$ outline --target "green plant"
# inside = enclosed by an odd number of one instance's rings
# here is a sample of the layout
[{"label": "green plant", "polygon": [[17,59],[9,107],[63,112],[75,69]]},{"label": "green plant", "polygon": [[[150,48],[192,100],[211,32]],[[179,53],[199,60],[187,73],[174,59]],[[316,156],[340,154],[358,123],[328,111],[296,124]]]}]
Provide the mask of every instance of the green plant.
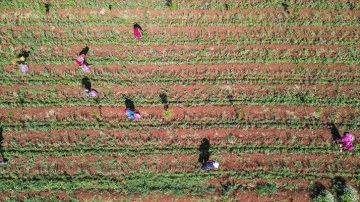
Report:
[{"label": "green plant", "polygon": [[164,110],[163,114],[166,119],[167,119],[171,118],[172,114],[172,111],[168,109],[169,110]]},{"label": "green plant", "polygon": [[349,185],[346,185],[343,190],[343,194],[339,196],[339,201],[342,202],[358,202],[359,200],[359,195],[356,189]]},{"label": "green plant", "polygon": [[268,182],[266,183],[257,185],[255,189],[257,194],[261,196],[270,195],[276,193],[278,191],[277,186],[274,182]]},{"label": "green plant", "polygon": [[320,192],[318,196],[314,197],[312,200],[312,202],[334,202],[336,201],[335,198],[330,191],[326,190],[324,190]]}]

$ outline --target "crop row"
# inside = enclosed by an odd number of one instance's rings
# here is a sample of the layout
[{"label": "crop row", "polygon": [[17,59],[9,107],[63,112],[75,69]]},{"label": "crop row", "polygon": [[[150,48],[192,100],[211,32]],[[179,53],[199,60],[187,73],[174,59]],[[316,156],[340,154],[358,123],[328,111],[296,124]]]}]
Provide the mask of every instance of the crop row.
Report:
[{"label": "crop row", "polygon": [[[255,97],[271,95],[277,95],[288,94],[296,97],[309,94],[311,96],[316,96],[321,98],[328,97],[347,96],[350,98],[359,97],[360,87],[353,85],[344,85],[340,86],[330,85],[277,85],[275,84],[270,86],[266,85],[228,85],[224,84],[214,85],[189,85],[185,86],[181,85],[174,85],[165,87],[162,85],[125,86],[108,85],[104,86],[100,83],[98,86],[99,91],[103,93],[104,97],[127,97],[136,98],[136,97],[153,100],[152,102],[160,101],[159,94],[166,94],[170,101],[168,102],[173,103],[177,100],[203,97],[208,98],[212,93],[214,97],[223,98],[228,98],[229,96],[238,97]],[[13,87],[1,86],[0,93],[4,99],[10,100],[17,100],[21,96],[22,99],[66,98],[79,98],[83,96],[78,86],[62,85],[51,86],[37,85],[18,85]]]},{"label": "crop row", "polygon": [[[79,106],[94,105],[111,106],[118,105],[120,99],[124,99],[129,96],[135,103],[141,103],[141,106],[160,106],[165,104],[174,106],[183,105],[232,105],[236,104],[247,105],[272,105],[280,103],[284,105],[332,106],[342,106],[353,107],[360,106],[360,89],[355,86],[324,86],[320,85],[312,86],[301,85],[285,86],[279,86],[239,85],[234,86],[228,85],[224,85],[204,86],[200,85],[192,86],[169,86],[165,88],[164,86],[126,86],[122,87],[110,86],[96,88],[100,95],[99,99],[86,99],[83,90],[77,86],[74,87],[61,85],[53,87],[45,86],[17,86],[10,88],[3,87],[0,91],[2,98],[0,101],[0,106],[5,107],[23,107],[46,106]],[[160,95],[167,96],[163,102]]]},{"label": "crop row", "polygon": [[[120,199],[124,202],[139,201],[161,201],[165,196],[152,193],[145,194],[141,195],[137,194],[125,194],[120,192],[116,190],[89,190],[75,189],[77,190],[65,191],[48,191],[44,190],[40,191],[20,191],[15,193],[11,191],[2,192],[2,195],[0,196],[0,200],[5,202],[20,201],[115,201]],[[209,202],[213,200],[214,196],[193,195],[188,194],[186,195],[176,195],[166,194],[166,200],[173,201],[186,201],[190,200],[192,201],[196,201],[200,200],[204,202]],[[215,196],[217,198],[221,199],[223,196]],[[240,196],[244,197],[244,193]],[[247,191],[251,193],[252,195],[251,191]],[[223,197],[225,198],[228,196]]]},{"label": "crop row", "polygon": [[[226,106],[199,106],[179,107],[175,106],[170,108],[172,113],[168,120],[170,121],[180,120],[185,121],[208,120],[248,121],[255,120],[270,120],[284,122],[288,120],[300,121],[321,119],[324,120],[328,119],[338,123],[344,121],[348,121],[355,122],[358,118],[359,108],[343,107],[322,107],[300,106],[238,106],[234,107]],[[127,121],[124,112],[125,104],[119,100],[119,107],[106,106],[92,107],[88,106],[80,107],[39,107],[19,109],[20,108],[9,108],[5,111],[1,111],[1,120],[5,122],[22,121],[92,121],[96,120],[101,121]],[[161,107],[137,107],[137,104],[135,103],[136,108],[142,115],[144,122],[151,121],[160,121],[164,119],[164,109]]]},{"label": "crop row", "polygon": [[313,129],[323,127],[320,120],[326,120],[334,122],[339,126],[351,130],[359,130],[359,125],[358,108],[326,107],[328,108],[301,106],[268,106],[262,107],[258,106],[228,107],[191,107],[187,108],[179,107],[171,107],[167,114],[161,107],[137,107],[143,117],[140,122],[133,122],[126,119],[123,109],[112,107],[103,107],[77,107],[55,108],[41,108],[9,109],[1,114],[2,124],[7,130],[53,130],[66,128],[67,129],[114,129],[119,128],[146,129],[161,128],[165,129],[184,128],[228,128],[249,128],[253,127],[262,128],[266,127],[273,128],[309,128]]},{"label": "crop row", "polygon": [[[179,46],[175,47],[156,46],[131,48],[127,47],[123,48],[99,46],[93,48],[93,54],[89,60],[94,66],[98,65],[119,64],[154,64],[202,64],[257,63],[265,64],[272,63],[293,63],[300,64],[304,63],[329,64],[333,63],[352,64],[359,64],[360,49],[356,46],[342,47],[332,47],[328,46],[324,48],[319,47],[289,46],[264,45],[251,47],[250,45],[243,47],[206,46],[201,46],[183,47]],[[28,59],[29,64],[73,64],[76,55],[78,51],[79,45],[70,50],[71,46],[63,50],[50,47],[39,47],[33,52],[32,57]],[[0,64],[9,64],[14,57],[14,51],[19,53],[22,47],[4,47],[1,53],[5,56],[0,60]]]},{"label": "crop row", "polygon": [[[265,1],[247,1],[227,0],[226,3],[216,0],[182,0],[174,1],[172,6],[169,7],[165,0],[161,2],[155,0],[127,1],[126,2],[112,1],[81,1],[77,2],[69,1],[62,2],[52,1],[50,4],[52,9],[63,9],[76,7],[81,9],[88,8],[108,8],[110,4],[112,8],[127,9],[132,8],[145,9],[143,8],[152,9],[164,9],[168,8],[172,10],[177,9],[199,9],[222,10],[228,10],[244,8],[283,8],[282,1],[277,0]],[[316,1],[314,2],[308,1],[295,2],[288,2],[291,9],[307,8],[324,9],[349,9],[354,10],[359,9],[359,5],[354,3],[343,1]],[[34,10],[40,11],[45,13],[45,4],[41,2],[35,1],[17,0],[19,1],[5,1],[0,3],[1,7],[5,9],[14,8],[19,8],[26,9],[30,8]]]},{"label": "crop row", "polygon": [[[36,146],[15,147],[6,149],[6,153],[5,157],[9,157],[13,159],[19,157],[34,157],[55,156],[59,157],[70,156],[75,153],[79,156],[93,155],[96,156],[110,156],[122,154],[128,156],[151,155],[159,155],[172,154],[177,155],[184,154],[188,155],[193,154],[196,152],[197,147],[162,146],[158,147],[145,145],[137,145],[138,149],[133,146],[122,146],[118,145],[114,146],[100,145],[95,146],[88,146],[80,145],[72,146],[66,145],[66,147],[62,146],[58,146],[48,147],[44,145]],[[339,153],[339,148],[329,143],[325,145],[314,144],[302,145],[292,145],[282,144],[270,145],[248,144],[234,144],[230,146],[222,146],[212,145],[211,150],[212,155],[215,159],[218,154],[225,152],[239,155],[244,154],[289,154],[310,155],[308,154],[325,155],[331,155],[329,154],[338,155]],[[350,155],[359,156],[359,147],[355,146],[354,152],[347,154]]]},{"label": "crop row", "polygon": [[[189,128],[198,129],[233,128],[260,128],[283,129],[318,129],[323,127],[318,121],[310,120],[289,119],[282,122],[268,119],[239,121],[225,120],[216,120],[205,117],[201,120],[193,120],[189,122],[185,120],[168,122],[160,121],[152,121],[144,120],[140,123],[136,123],[127,121],[53,121],[23,121],[3,122],[2,125],[6,130],[24,131],[28,130],[35,131],[33,130],[43,131],[66,129],[73,129],[90,130],[94,129],[101,130],[111,130],[120,128],[125,129],[134,129],[134,130],[159,128],[164,129],[180,129]],[[347,130],[359,130],[358,120],[348,120],[337,123],[337,126],[344,128]]]},{"label": "crop row", "polygon": [[[97,87],[103,85],[115,85],[124,86],[140,84],[155,85],[172,85],[176,84],[185,85],[200,84],[209,85],[215,85],[224,84],[229,85],[244,84],[280,84],[293,85],[312,84],[321,84],[344,85],[351,84],[355,85],[360,83],[360,73],[358,65],[347,65],[341,64],[335,65],[303,64],[299,65],[291,64],[248,64],[250,63],[238,64],[208,65],[203,64],[199,65],[152,65],[148,66],[144,65],[105,65],[107,66],[100,65],[93,68],[89,76],[93,85]],[[64,84],[68,85],[79,86],[84,76],[83,72],[78,70],[74,65],[54,65],[40,64],[38,65],[31,65],[31,71],[27,74],[22,74],[18,69],[11,65],[7,65],[1,72],[0,77],[1,84],[6,86],[19,84],[26,85],[51,85]]]},{"label": "crop row", "polygon": [[[320,45],[322,46],[306,45],[282,44],[268,44],[258,45],[254,44],[238,46],[239,45],[194,45],[188,46],[184,45],[170,46],[161,45],[155,46],[130,46],[118,47],[114,45],[95,45],[91,46],[91,57],[97,57],[101,56],[108,57],[116,57],[119,59],[124,60],[128,59],[135,60],[152,56],[155,60],[158,57],[178,57],[181,59],[203,57],[209,57],[219,58],[221,56],[227,58],[229,57],[240,56],[252,58],[255,56],[260,57],[277,57],[281,58],[288,57],[308,57],[323,58],[332,57],[341,61],[344,58],[354,59],[358,58],[359,50],[358,52],[359,45],[348,46]],[[50,58],[55,55],[58,57],[61,56],[66,58],[71,57],[75,57],[79,50],[82,44],[78,44],[67,47],[57,46],[57,47],[46,45],[31,47],[32,52],[29,61],[44,58]],[[15,45],[1,45],[0,53],[4,55],[4,57],[14,57],[14,51],[18,51],[22,50],[23,46]]]},{"label": "crop row", "polygon": [[200,172],[182,173],[141,173],[124,176],[115,177],[99,175],[89,175],[83,174],[70,177],[71,176],[62,175],[58,177],[53,177],[15,178],[9,177],[8,179],[4,178],[0,183],[1,191],[26,191],[31,190],[35,191],[48,190],[66,190],[70,191],[76,189],[82,189],[89,190],[93,189],[102,190],[117,190],[123,193],[133,194],[137,193],[145,194],[151,191],[161,191],[167,193],[177,194],[181,195],[190,193],[196,195],[200,195],[214,191],[219,184],[206,183],[209,179],[213,179],[222,175],[226,175],[235,179],[246,179],[261,178],[270,180],[283,178],[298,179],[315,180],[321,178],[332,178],[340,174],[345,177],[351,177],[358,179],[358,174],[349,173],[345,171],[337,173],[321,171],[315,172],[294,172],[281,170],[265,171],[259,169],[248,171],[216,171],[209,173]]},{"label": "crop row", "polygon": [[[93,148],[106,146],[111,147],[134,146],[132,147],[147,146],[159,147],[163,146],[168,147],[172,146],[178,148],[186,148],[193,147],[201,142],[202,138],[209,138],[211,145],[217,145],[217,147],[224,147],[235,144],[251,145],[298,146],[307,145],[328,146],[334,142],[329,129],[313,130],[283,129],[265,129],[261,128],[233,129],[201,129],[197,130],[191,129],[185,129],[167,130],[163,129],[147,130],[129,130],[120,128],[113,130],[63,130],[41,131],[7,131],[4,135],[3,146],[14,151],[19,148],[30,148],[32,147],[36,149],[57,148],[64,146],[74,147],[75,146],[88,146]],[[360,131],[350,131],[356,134]],[[342,128],[342,132],[348,128]]]},{"label": "crop row", "polygon": [[341,10],[336,11],[307,9],[300,9],[288,15],[283,9],[242,9],[227,11],[188,10],[172,11],[164,11],[141,9],[127,9],[129,10],[114,9],[110,12],[100,9],[59,9],[50,16],[32,11],[23,9],[21,13],[12,10],[4,13],[0,16],[1,21],[0,25],[5,26],[15,25],[20,26],[54,26],[58,27],[67,26],[130,26],[135,22],[142,22],[140,24],[155,27],[173,27],[182,26],[180,27],[207,25],[208,26],[228,26],[232,25],[241,26],[258,26],[262,25],[269,26],[269,25],[276,26],[280,23],[286,26],[358,26],[358,10],[353,11]]},{"label": "crop row", "polygon": [[[231,29],[227,27],[208,27],[205,31],[203,28],[193,27],[169,28],[165,27],[147,28],[142,40],[142,44],[162,45],[201,44],[283,44],[320,45],[355,45],[359,37],[356,29],[343,27],[322,27],[306,26],[302,28],[296,27],[284,27],[270,26],[260,27],[256,26],[252,27],[236,27],[232,26]],[[87,28],[61,27],[43,27],[39,26],[17,27],[2,27],[0,39],[1,44],[26,44],[29,46],[34,46],[38,44],[47,44],[67,46],[82,43],[85,35],[88,44],[108,44],[128,46],[136,43],[130,28],[122,27],[91,27]]]},{"label": "crop row", "polygon": [[[142,173],[170,173],[193,172],[199,169],[200,165],[197,161],[197,155],[183,154],[146,154],[130,157],[122,154],[107,156],[65,156],[61,157],[51,156],[37,156],[33,158],[16,158],[11,163],[2,169],[1,177],[3,178],[19,176],[20,177],[26,176],[27,178],[40,177],[59,177],[64,174],[71,176],[84,174],[88,176],[93,175],[115,176]],[[334,155],[309,154],[305,157],[301,154],[231,154],[217,153],[212,157],[218,160],[223,170],[239,170],[243,171],[260,170],[264,171],[281,170],[293,172],[298,172],[304,170],[309,173],[318,171],[338,173],[346,172],[347,173],[355,173],[358,168],[357,157],[347,156],[338,158]]]}]

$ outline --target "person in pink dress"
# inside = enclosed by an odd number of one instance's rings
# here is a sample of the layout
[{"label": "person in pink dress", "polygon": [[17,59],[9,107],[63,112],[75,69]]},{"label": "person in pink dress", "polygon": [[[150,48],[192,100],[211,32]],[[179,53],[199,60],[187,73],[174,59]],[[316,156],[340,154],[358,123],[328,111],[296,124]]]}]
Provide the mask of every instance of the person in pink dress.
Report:
[{"label": "person in pink dress", "polygon": [[90,72],[90,67],[88,63],[86,61],[86,55],[89,50],[90,49],[86,46],[78,55],[75,60],[75,64],[79,65],[84,72]]},{"label": "person in pink dress", "polygon": [[134,25],[133,31],[134,37],[138,39],[139,41],[142,37],[142,33],[143,31],[140,25],[136,23]]},{"label": "person in pink dress", "polygon": [[327,128],[331,130],[331,133],[334,141],[338,144],[340,144],[340,152],[347,151],[353,151],[354,147],[353,144],[354,139],[355,141],[355,136],[352,134],[348,132],[344,132],[342,138],[341,136],[337,128],[336,128],[334,123],[327,123],[325,120],[323,123]]},{"label": "person in pink dress", "polygon": [[339,139],[337,141],[338,144],[340,144],[340,152],[345,151],[343,150],[348,151],[353,151],[354,148],[353,143],[353,142],[355,138],[353,134],[352,136],[352,134],[348,132],[344,132],[343,136]]}]

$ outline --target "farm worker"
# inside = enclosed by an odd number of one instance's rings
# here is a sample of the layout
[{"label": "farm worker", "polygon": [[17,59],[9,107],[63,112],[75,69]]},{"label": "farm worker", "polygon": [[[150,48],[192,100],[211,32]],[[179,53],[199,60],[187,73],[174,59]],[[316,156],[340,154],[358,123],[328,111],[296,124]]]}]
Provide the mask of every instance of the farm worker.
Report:
[{"label": "farm worker", "polygon": [[23,72],[24,73],[29,71],[29,69],[28,65],[24,63],[20,63],[19,65],[21,72]]},{"label": "farm worker", "polygon": [[90,72],[90,67],[86,64],[82,64],[84,65],[81,65],[82,70],[85,72]]},{"label": "farm worker", "polygon": [[219,165],[219,163],[215,161],[211,160],[208,160],[207,162],[202,165],[201,169],[204,170],[208,171],[209,170],[213,170],[218,169]]},{"label": "farm worker", "polygon": [[25,62],[25,59],[27,59],[23,56],[21,56],[12,60],[12,64],[16,65],[17,64],[18,64],[21,71],[22,72],[24,73],[29,71],[29,67],[28,66]]},{"label": "farm worker", "polygon": [[337,143],[341,144],[340,145],[340,152],[344,151],[342,150],[352,151],[354,149],[353,144],[354,139],[355,139],[354,135],[352,135],[352,134],[348,132],[344,132],[342,137],[341,138],[337,140]]},{"label": "farm worker", "polygon": [[134,25],[133,31],[134,37],[140,40],[142,36],[142,31],[143,31],[140,25],[136,23]]},{"label": "farm worker", "polygon": [[5,159],[4,159],[0,161],[0,165],[8,164],[6,163],[9,162]]},{"label": "farm worker", "polygon": [[84,64],[85,62],[86,55],[85,54],[82,54],[78,55],[75,61],[75,63],[79,65],[80,66]]},{"label": "farm worker", "polygon": [[87,89],[86,88],[85,92],[88,97],[97,97],[98,96],[98,92],[94,89],[89,89],[91,90]]},{"label": "farm worker", "polygon": [[83,54],[78,55],[76,59],[75,58],[75,63],[79,65],[85,73],[86,72],[90,72],[90,68],[88,64],[85,59],[86,58],[86,54],[82,53]]},{"label": "farm worker", "polygon": [[141,117],[141,115],[133,110],[129,108],[125,108],[125,113],[128,117],[130,120],[139,120]]}]

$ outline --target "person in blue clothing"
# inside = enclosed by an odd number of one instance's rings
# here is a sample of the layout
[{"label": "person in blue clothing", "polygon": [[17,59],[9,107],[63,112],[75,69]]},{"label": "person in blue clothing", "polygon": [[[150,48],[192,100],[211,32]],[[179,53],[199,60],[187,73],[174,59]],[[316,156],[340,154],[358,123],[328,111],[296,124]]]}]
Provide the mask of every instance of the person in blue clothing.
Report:
[{"label": "person in blue clothing", "polygon": [[141,115],[137,112],[133,110],[132,109],[127,107],[126,109],[125,107],[125,113],[130,120],[139,120],[141,117]]},{"label": "person in blue clothing", "polygon": [[135,111],[135,106],[133,101],[129,98],[126,98],[125,101],[125,107],[126,105],[125,111],[125,115],[131,120],[139,120],[141,117],[140,113],[136,110]]}]

